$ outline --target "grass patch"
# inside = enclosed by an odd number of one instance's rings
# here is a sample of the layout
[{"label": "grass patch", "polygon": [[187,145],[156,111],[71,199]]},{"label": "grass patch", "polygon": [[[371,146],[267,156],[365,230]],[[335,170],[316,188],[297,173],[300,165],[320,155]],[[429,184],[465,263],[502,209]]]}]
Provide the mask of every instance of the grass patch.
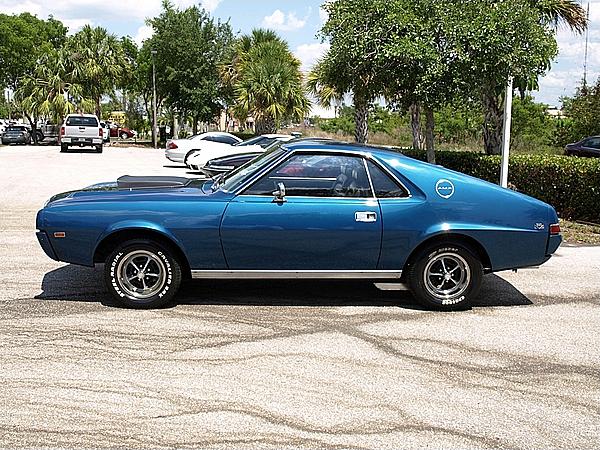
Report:
[{"label": "grass patch", "polygon": [[566,243],[573,244],[600,245],[600,225],[587,223],[576,222],[560,219],[561,232]]}]

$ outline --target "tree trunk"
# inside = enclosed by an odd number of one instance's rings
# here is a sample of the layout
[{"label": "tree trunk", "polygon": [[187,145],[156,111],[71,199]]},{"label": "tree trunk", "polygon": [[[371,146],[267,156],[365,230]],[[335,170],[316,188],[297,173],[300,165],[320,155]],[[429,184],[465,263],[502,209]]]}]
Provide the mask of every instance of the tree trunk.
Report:
[{"label": "tree trunk", "polygon": [[425,107],[426,119],[426,135],[425,133],[426,146],[427,162],[434,164],[436,163],[435,159],[434,138],[434,131],[435,123],[434,112],[431,107]]},{"label": "tree trunk", "polygon": [[409,106],[409,111],[411,118],[411,128],[413,139],[413,150],[421,150],[422,148],[423,137],[421,132],[420,117],[420,104],[415,102]]},{"label": "tree trunk", "polygon": [[199,120],[197,116],[194,116],[193,119],[193,129],[192,134],[195,135],[198,133],[198,122]]},{"label": "tree trunk", "polygon": [[36,120],[31,118],[27,113],[23,113],[29,122],[32,130],[32,134],[31,136],[35,145],[38,145],[37,132],[37,122]]},{"label": "tree trunk", "polygon": [[484,119],[483,128],[484,146],[486,154],[491,155],[500,155],[501,153],[502,134],[503,124],[503,107],[501,103],[502,102],[496,94],[493,88],[484,90],[482,101],[484,109]]},{"label": "tree trunk", "polygon": [[368,102],[363,98],[355,94],[354,102],[355,110],[355,141],[360,144],[366,144],[368,141]]},{"label": "tree trunk", "polygon": [[95,100],[95,113],[99,120],[101,120],[101,108],[100,101],[101,99],[99,95]]},{"label": "tree trunk", "polygon": [[269,117],[265,117],[259,120],[256,120],[255,125],[255,133],[258,135],[269,134],[276,133],[277,129],[274,118]]}]

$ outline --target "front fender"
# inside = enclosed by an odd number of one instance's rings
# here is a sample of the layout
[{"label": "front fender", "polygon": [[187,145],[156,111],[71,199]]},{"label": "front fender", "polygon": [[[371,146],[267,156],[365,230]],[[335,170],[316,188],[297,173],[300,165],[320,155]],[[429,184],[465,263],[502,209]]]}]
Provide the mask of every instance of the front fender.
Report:
[{"label": "front fender", "polygon": [[130,231],[137,230],[142,231],[146,230],[158,233],[171,241],[179,247],[183,251],[184,247],[177,237],[171,232],[163,226],[147,220],[124,220],[112,224],[99,236],[95,244],[93,254],[95,254],[100,244],[107,238],[121,231]]}]

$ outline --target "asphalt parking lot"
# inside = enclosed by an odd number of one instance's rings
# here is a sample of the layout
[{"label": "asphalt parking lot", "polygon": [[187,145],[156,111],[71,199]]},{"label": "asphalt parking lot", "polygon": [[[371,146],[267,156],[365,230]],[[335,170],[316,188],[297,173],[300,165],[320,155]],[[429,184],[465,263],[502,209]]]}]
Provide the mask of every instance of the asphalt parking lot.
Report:
[{"label": "asphalt parking lot", "polygon": [[52,194],[129,174],[186,174],[186,169],[167,162],[161,150],[106,148],[104,153],[60,153],[56,147],[0,147],[0,436],[0,447],[103,448],[378,448],[600,448],[600,247],[562,247],[551,261],[539,269],[487,276],[478,303],[470,312],[446,313],[422,311],[407,292],[380,291],[367,282],[204,281],[187,283],[174,307],[153,311],[135,311],[118,308],[103,290],[101,268],[89,269],[53,262],[44,255],[35,238],[35,213]]}]

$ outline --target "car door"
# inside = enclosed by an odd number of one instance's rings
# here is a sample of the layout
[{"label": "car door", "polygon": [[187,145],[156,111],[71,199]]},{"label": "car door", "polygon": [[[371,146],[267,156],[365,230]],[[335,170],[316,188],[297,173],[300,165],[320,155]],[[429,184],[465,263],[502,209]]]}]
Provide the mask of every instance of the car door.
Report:
[{"label": "car door", "polygon": [[592,137],[585,140],[582,144],[582,156],[598,155],[600,148],[600,138],[596,137]]},{"label": "car door", "polygon": [[[322,270],[335,271],[376,269],[379,257],[382,233],[382,223],[379,205],[371,190],[364,161],[360,156],[340,154],[298,153],[292,155],[254,183],[231,201],[223,217],[221,228],[221,239],[229,269],[250,270]],[[285,194],[275,199],[274,192],[285,188]]]}]

